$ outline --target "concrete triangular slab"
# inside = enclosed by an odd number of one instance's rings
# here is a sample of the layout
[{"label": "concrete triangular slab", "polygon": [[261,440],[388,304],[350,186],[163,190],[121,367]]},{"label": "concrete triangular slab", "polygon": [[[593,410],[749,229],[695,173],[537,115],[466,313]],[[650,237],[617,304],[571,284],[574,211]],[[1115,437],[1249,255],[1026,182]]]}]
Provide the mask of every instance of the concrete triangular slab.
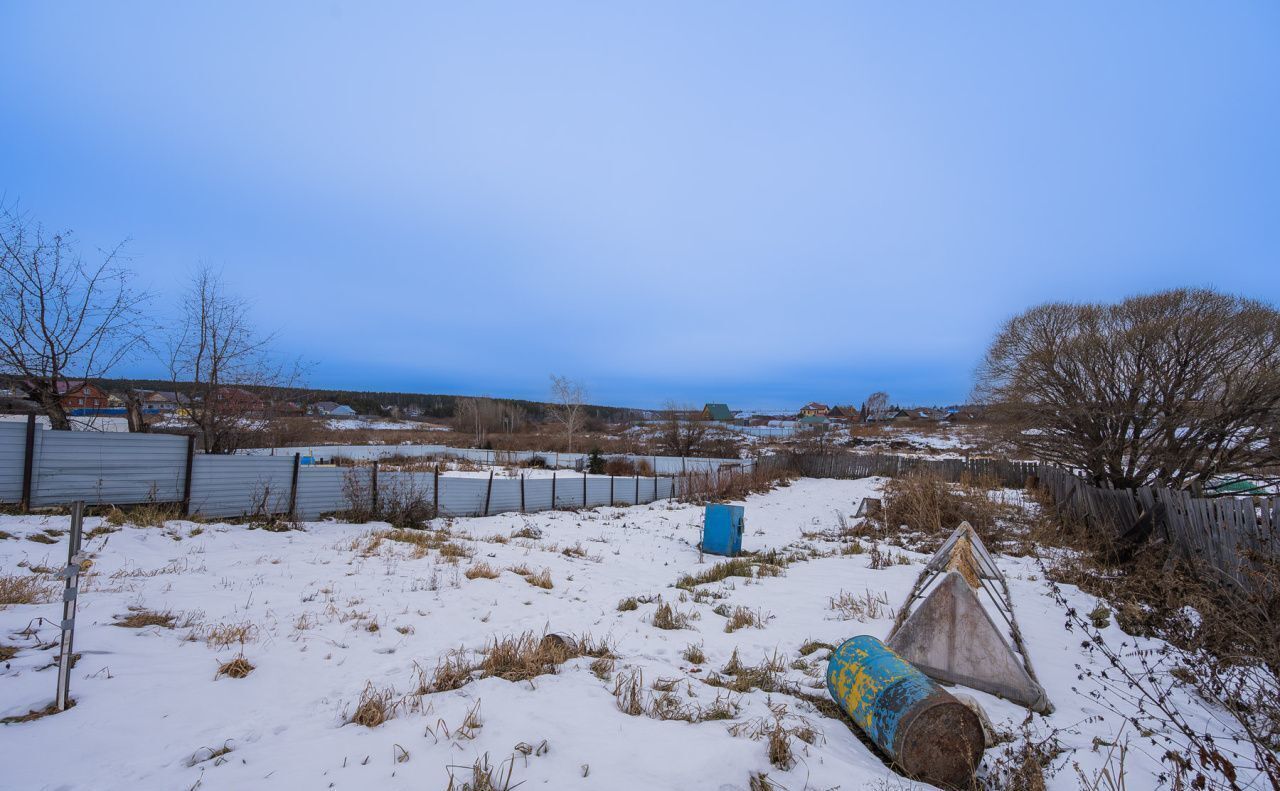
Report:
[{"label": "concrete triangular slab", "polygon": [[962,540],[967,540],[980,576],[984,578],[1003,582],[1004,578],[982,541],[968,522],[962,522],[947,539],[926,565],[929,570],[940,572],[947,568],[954,550]]},{"label": "concrete triangular slab", "polygon": [[1003,697],[1037,711],[1049,711],[1050,705],[1043,688],[1030,676],[1023,663],[978,599],[974,590],[959,571],[948,570],[924,600],[891,635],[887,643],[894,651],[934,679],[963,685]]}]

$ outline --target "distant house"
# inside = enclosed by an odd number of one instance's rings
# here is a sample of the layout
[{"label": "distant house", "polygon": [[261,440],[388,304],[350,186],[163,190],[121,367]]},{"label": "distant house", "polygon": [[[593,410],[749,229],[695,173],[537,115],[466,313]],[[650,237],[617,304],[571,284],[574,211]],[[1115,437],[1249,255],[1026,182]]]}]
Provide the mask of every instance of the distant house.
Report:
[{"label": "distant house", "polygon": [[165,414],[177,412],[180,406],[186,406],[189,402],[189,396],[171,391],[134,390],[140,401],[143,413],[148,414]]},{"label": "distant house", "polygon": [[[107,393],[95,385],[79,380],[58,380],[57,385],[57,390],[63,409],[69,412],[73,410],[100,410],[109,408],[109,398]],[[34,401],[39,401],[35,394],[35,384],[29,381],[24,384],[26,390]]]},{"label": "distant house", "polygon": [[735,418],[725,403],[706,403],[703,408],[701,414],[702,420],[721,421],[731,421]]},{"label": "distant house", "polygon": [[824,404],[816,402],[810,402],[804,406],[799,410],[799,414],[803,417],[826,416],[829,411],[829,407]]},{"label": "distant house", "polygon": [[825,415],[832,420],[855,420],[859,418],[860,412],[857,407],[850,405],[837,405],[832,407]]},{"label": "distant house", "polygon": [[806,415],[797,421],[801,428],[814,430],[826,428],[830,423],[829,419],[824,415]]},{"label": "distant house", "polygon": [[235,387],[223,387],[215,391],[213,398],[218,404],[227,408],[234,412],[245,413],[262,412],[264,403],[260,397],[246,389]]},{"label": "distant house", "polygon": [[329,401],[323,401],[312,405],[311,410],[312,414],[328,417],[353,417],[357,414],[354,409],[348,406]]},{"label": "distant house", "polygon": [[866,418],[866,422],[894,422],[911,420],[913,416],[909,411],[896,408],[883,409],[868,414]]}]

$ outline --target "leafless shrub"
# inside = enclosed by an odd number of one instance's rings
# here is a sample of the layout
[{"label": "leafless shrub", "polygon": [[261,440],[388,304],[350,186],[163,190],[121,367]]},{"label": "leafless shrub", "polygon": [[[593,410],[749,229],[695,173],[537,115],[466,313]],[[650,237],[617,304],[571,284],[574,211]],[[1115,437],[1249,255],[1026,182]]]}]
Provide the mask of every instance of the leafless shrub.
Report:
[{"label": "leafless shrub", "polygon": [[[450,777],[446,791],[510,791],[522,783],[512,783],[514,755],[495,766],[490,763],[487,752],[470,766],[448,766]],[[453,774],[456,768],[466,773],[461,780]]]},{"label": "leafless shrub", "polygon": [[1280,464],[1275,412],[1280,406],[1280,311],[1261,302],[1202,289],[1179,289],[1128,298],[1117,304],[1044,304],[1009,320],[996,336],[979,371],[975,395],[992,406],[992,413],[1007,430],[1005,438],[1026,456],[1084,470],[1094,483],[1129,489],[1154,482],[1180,489],[1218,477],[1256,476],[1257,471]]},{"label": "leafless shrub", "polygon": [[755,465],[752,469],[723,468],[712,471],[693,471],[680,476],[676,482],[680,501],[695,504],[741,500],[751,494],[767,492],[779,486],[787,486],[795,476],[791,471],[766,465]]}]

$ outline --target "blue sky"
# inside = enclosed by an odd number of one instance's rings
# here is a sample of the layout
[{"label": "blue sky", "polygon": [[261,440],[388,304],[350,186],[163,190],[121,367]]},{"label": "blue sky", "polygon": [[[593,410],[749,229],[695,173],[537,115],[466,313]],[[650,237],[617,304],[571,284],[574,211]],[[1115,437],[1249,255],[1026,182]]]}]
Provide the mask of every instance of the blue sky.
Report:
[{"label": "blue sky", "polygon": [[[313,386],[544,397],[550,372],[583,379],[594,402],[643,406],[725,400],[735,407],[794,407],[810,399],[856,402],[880,388],[904,404],[962,401],[984,348],[1001,321],[1046,300],[1105,300],[1176,285],[1211,286],[1276,302],[1280,292],[1280,3],[1250,3],[413,3],[0,3],[0,192],[52,227],[72,228],[89,249],[128,239],[131,266],[163,312],[198,263],[220,267],[285,353],[314,361]],[[139,358],[120,373],[159,373],[158,365]]]}]

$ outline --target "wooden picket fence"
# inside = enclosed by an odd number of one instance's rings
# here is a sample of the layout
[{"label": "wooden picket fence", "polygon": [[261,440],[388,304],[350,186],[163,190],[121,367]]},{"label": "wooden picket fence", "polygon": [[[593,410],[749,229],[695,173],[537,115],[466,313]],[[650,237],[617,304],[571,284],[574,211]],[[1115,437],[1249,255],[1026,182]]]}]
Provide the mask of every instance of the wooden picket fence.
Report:
[{"label": "wooden picket fence", "polygon": [[1176,558],[1204,571],[1218,581],[1244,591],[1254,590],[1260,581],[1266,582],[1280,556],[1280,497],[1226,496],[1200,499],[1183,490],[1149,486],[1127,491],[1094,486],[1070,471],[1043,463],[1036,468],[1035,475],[1061,513],[1113,538],[1123,535],[1144,518],[1151,518],[1154,536],[1167,542]]}]

